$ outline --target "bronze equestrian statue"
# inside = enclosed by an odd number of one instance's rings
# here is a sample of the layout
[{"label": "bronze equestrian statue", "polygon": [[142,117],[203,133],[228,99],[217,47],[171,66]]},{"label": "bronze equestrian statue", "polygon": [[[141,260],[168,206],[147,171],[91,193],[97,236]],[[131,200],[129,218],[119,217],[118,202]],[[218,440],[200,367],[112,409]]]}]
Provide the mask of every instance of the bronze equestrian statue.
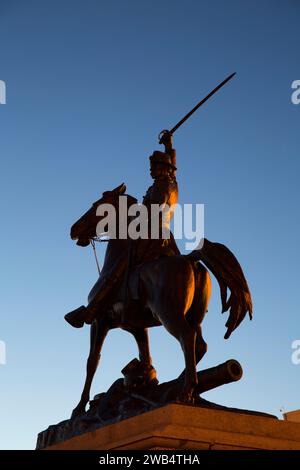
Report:
[{"label": "bronze equestrian statue", "polygon": [[[180,343],[185,359],[184,385],[178,399],[184,402],[192,402],[194,390],[197,384],[196,366],[206,352],[207,346],[202,336],[201,324],[207,311],[211,293],[211,280],[207,268],[213,273],[219,283],[223,312],[229,311],[225,339],[237,328],[248,313],[252,319],[252,304],[250,292],[241,267],[232,252],[222,244],[210,242],[205,238],[201,249],[192,251],[189,255],[181,255],[172,234],[169,239],[130,240],[121,238],[109,239],[102,271],[97,282],[89,294],[87,307],[83,306],[65,316],[66,320],[75,327],[81,327],[84,323],[91,324],[90,351],[87,363],[86,379],[80,401],[73,411],[73,417],[83,413],[89,398],[91,385],[99,360],[102,346],[108,332],[114,328],[121,328],[133,334],[138,346],[140,361],[146,374],[153,369],[149,347],[147,328],[163,325]],[[172,205],[177,203],[178,191],[176,176],[176,154],[172,144],[172,132],[164,132],[161,141],[165,147],[165,152],[154,152],[150,159],[151,175],[155,182],[148,190],[143,201],[148,208],[154,203]],[[80,246],[88,246],[97,235],[96,228],[102,217],[96,214],[97,207],[102,204],[112,204],[118,215],[120,197],[126,198],[128,206],[136,203],[136,199],[126,193],[126,186],[122,184],[113,190],[104,192],[102,197],[71,227],[71,237]],[[130,223],[129,216],[125,224]],[[226,293],[230,290],[229,299]]]}]

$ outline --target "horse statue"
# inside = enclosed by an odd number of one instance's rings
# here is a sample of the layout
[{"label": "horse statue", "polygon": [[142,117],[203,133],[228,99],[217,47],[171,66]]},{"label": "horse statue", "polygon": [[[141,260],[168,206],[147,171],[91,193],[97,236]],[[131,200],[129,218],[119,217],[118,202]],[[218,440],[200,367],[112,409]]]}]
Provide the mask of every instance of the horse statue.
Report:
[{"label": "horse statue", "polygon": [[[132,267],[114,288],[108,304],[99,313],[91,323],[90,348],[87,364],[86,377],[80,401],[72,413],[72,418],[83,413],[89,400],[91,384],[99,362],[102,345],[109,331],[115,328],[121,328],[131,333],[136,340],[139,352],[139,358],[145,373],[153,369],[149,346],[148,327],[162,326],[179,341],[184,355],[185,365],[183,386],[178,399],[184,402],[193,402],[193,392],[197,384],[197,365],[207,351],[207,345],[202,336],[201,324],[207,311],[211,293],[211,281],[208,269],[213,273],[219,283],[223,312],[230,311],[226,325],[227,329],[225,336],[226,340],[248,314],[252,319],[252,304],[250,292],[240,264],[230,250],[223,245],[204,239],[202,249],[197,249],[186,255],[163,256]],[[119,197],[127,198],[128,207],[137,200],[126,193],[126,186],[122,184],[113,190],[104,192],[102,198],[96,201],[92,206],[71,228],[71,237],[80,246],[87,246],[96,236],[97,224],[104,218],[96,214],[99,204],[110,204],[115,208],[118,222]],[[108,240],[103,268],[97,282],[89,294],[88,301],[91,302],[97,292],[102,279],[106,277],[120,256],[126,258],[131,240],[118,238]],[[228,288],[231,294],[228,299]],[[138,289],[138,296],[134,295]]]}]

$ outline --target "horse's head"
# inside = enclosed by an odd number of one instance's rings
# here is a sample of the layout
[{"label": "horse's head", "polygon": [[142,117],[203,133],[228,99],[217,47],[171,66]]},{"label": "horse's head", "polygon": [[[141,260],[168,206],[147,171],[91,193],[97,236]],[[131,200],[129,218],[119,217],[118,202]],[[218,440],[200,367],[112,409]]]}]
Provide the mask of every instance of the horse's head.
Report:
[{"label": "horse's head", "polygon": [[[96,230],[98,222],[101,220],[101,216],[96,214],[98,207],[103,204],[109,204],[113,206],[117,209],[119,204],[119,197],[123,195],[126,191],[126,187],[123,182],[121,185],[110,191],[105,191],[100,199],[93,203],[92,207],[71,227],[70,235],[73,240],[77,240],[77,245],[84,247],[89,245],[91,239],[97,236]],[[132,200],[131,203],[136,201],[136,199],[130,196],[126,196]]]}]

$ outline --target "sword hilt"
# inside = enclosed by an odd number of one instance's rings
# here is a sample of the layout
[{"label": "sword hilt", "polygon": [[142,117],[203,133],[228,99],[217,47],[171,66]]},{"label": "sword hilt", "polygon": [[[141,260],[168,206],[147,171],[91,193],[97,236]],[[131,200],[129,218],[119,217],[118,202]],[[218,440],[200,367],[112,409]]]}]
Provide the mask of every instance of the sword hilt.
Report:
[{"label": "sword hilt", "polygon": [[159,143],[159,144],[163,144],[165,147],[166,153],[169,149],[170,151],[173,147],[173,135],[169,130],[165,129],[161,131],[158,137]]}]

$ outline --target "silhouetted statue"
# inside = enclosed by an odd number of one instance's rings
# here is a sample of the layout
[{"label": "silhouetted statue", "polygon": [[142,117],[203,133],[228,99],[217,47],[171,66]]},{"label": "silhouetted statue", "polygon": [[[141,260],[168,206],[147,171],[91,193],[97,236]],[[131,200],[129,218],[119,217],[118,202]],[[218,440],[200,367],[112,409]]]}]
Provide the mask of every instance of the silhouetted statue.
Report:
[{"label": "silhouetted statue", "polygon": [[[89,294],[87,307],[82,306],[66,315],[65,319],[74,327],[82,327],[84,323],[91,324],[91,339],[86,378],[80,402],[73,411],[72,418],[82,414],[89,399],[91,385],[98,363],[102,346],[108,331],[114,328],[121,328],[133,334],[139,349],[139,360],[131,361],[123,370],[122,391],[116,385],[118,400],[114,399],[114,393],[107,393],[106,402],[111,406],[124,408],[121,394],[126,403],[127,396],[123,389],[134,389],[137,385],[144,388],[144,399],[149,404],[156,396],[156,402],[165,403],[174,397],[185,402],[192,402],[197,398],[196,391],[208,389],[208,384],[224,383],[228,382],[228,367],[218,366],[213,373],[208,371],[203,376],[208,383],[197,388],[198,378],[196,366],[206,352],[207,346],[202,336],[201,324],[207,311],[211,293],[211,281],[207,267],[216,277],[220,287],[223,312],[229,311],[225,339],[236,329],[248,313],[252,319],[252,304],[250,292],[242,270],[235,256],[223,245],[204,239],[201,247],[186,255],[181,255],[172,234],[168,238],[163,235],[178,199],[178,188],[176,178],[176,154],[172,142],[173,133],[203,104],[236,75],[231,74],[204,98],[169,131],[165,130],[160,135],[159,143],[165,145],[165,152],[155,151],[150,158],[150,170],[154,183],[148,190],[143,200],[147,215],[146,221],[148,238],[141,236],[136,239],[119,236],[119,215],[122,215],[122,233],[130,227],[132,216],[121,214],[120,199],[125,197],[128,209],[137,202],[136,198],[126,194],[126,186],[122,184],[111,191],[105,191],[102,197],[71,227],[71,237],[80,246],[87,246],[97,238],[97,224],[105,218],[96,208],[107,203],[114,208],[117,215],[114,233],[118,236],[109,238],[103,267],[98,280]],[[148,328],[162,325],[180,342],[184,354],[185,370],[177,380],[157,386],[157,381],[149,350]],[[151,210],[154,204],[164,207],[166,212],[159,222],[159,237],[152,237],[153,216]],[[227,299],[228,288],[231,294]]]},{"label": "silhouetted statue", "polygon": [[[207,311],[211,293],[211,281],[207,267],[217,278],[220,287],[223,312],[230,311],[225,338],[229,337],[233,330],[241,323],[248,311],[251,319],[252,311],[251,296],[242,269],[232,252],[223,245],[205,240],[201,249],[195,250],[188,255],[181,255],[172,235],[168,241],[163,239],[151,240],[109,239],[103,267],[99,278],[89,295],[87,307],[82,307],[66,315],[65,319],[75,327],[82,327],[84,322],[91,323],[91,337],[90,352],[87,363],[87,374],[80,402],[73,411],[73,417],[83,413],[89,398],[91,383],[98,364],[101,349],[108,331],[114,328],[121,328],[133,334],[139,349],[139,363],[137,376],[147,385],[156,380],[149,349],[147,328],[162,325],[180,342],[184,355],[185,363],[184,380],[176,397],[182,402],[193,402],[193,394],[198,381],[196,366],[207,350],[207,346],[202,336],[201,324]],[[176,158],[170,133],[165,132],[161,141],[165,146],[165,152],[154,152],[150,158],[151,166],[151,173],[154,183],[148,190],[144,198],[144,204],[150,207],[153,203],[173,205],[177,203],[178,193],[176,178]],[[136,199],[125,193],[127,187],[122,184],[113,190],[104,192],[102,197],[71,227],[71,238],[81,246],[87,246],[96,236],[96,227],[102,216],[96,216],[97,207],[101,204],[110,204],[115,208],[118,216],[120,196],[126,197],[128,207],[136,203]],[[231,297],[226,297],[229,288]],[[130,223],[129,216],[125,224]],[[117,226],[116,233],[120,233]]]}]

